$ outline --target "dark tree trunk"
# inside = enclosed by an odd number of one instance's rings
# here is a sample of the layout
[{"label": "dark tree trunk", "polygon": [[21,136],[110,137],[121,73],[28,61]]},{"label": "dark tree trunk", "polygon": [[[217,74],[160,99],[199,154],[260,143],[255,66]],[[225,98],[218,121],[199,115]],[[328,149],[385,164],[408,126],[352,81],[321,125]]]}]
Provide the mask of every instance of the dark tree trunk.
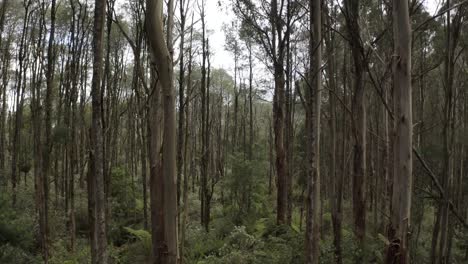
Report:
[{"label": "dark tree trunk", "polygon": [[101,91],[102,70],[103,56],[103,42],[106,4],[106,0],[95,0],[94,26],[93,39],[93,49],[94,53],[93,60],[93,72],[91,92],[92,102],[91,148],[90,162],[92,166],[91,182],[87,182],[91,191],[89,194],[90,204],[94,205],[92,218],[94,223],[93,229],[94,233],[91,237],[92,241],[92,262],[96,264],[105,264],[108,262],[107,243],[106,220],[106,204],[105,183],[103,167],[104,167],[103,146],[102,104]]}]

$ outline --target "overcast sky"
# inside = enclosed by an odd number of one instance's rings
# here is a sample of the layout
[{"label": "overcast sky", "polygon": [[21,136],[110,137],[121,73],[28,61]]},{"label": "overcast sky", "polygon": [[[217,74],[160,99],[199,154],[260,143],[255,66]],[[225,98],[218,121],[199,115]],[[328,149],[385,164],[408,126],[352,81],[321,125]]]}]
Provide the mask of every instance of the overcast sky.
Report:
[{"label": "overcast sky", "polygon": [[230,3],[229,5],[229,0],[206,0],[206,12],[207,26],[209,30],[212,30],[212,33],[210,37],[210,45],[213,50],[212,63],[214,67],[219,68],[223,68],[227,70],[233,70],[233,66],[234,62],[231,54],[225,50],[224,46],[225,42],[225,35],[222,29],[223,24],[229,24],[233,21],[234,17]]}]

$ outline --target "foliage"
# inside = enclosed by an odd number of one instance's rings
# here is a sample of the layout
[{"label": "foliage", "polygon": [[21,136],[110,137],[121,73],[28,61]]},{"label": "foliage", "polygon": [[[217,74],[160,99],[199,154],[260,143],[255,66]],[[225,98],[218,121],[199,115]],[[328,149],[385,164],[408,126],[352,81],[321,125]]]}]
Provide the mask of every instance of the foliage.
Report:
[{"label": "foliage", "polygon": [[151,235],[148,231],[139,229],[133,229],[129,227],[124,227],[125,231],[129,233],[133,237],[126,244],[117,249],[117,254],[119,257],[120,263],[150,263],[152,244],[151,239]]},{"label": "foliage", "polygon": [[35,220],[29,216],[29,211],[24,211],[12,210],[11,203],[3,194],[0,197],[0,263],[12,263],[19,261],[22,263],[39,263],[36,254],[37,247],[34,235],[37,229],[33,220]]}]

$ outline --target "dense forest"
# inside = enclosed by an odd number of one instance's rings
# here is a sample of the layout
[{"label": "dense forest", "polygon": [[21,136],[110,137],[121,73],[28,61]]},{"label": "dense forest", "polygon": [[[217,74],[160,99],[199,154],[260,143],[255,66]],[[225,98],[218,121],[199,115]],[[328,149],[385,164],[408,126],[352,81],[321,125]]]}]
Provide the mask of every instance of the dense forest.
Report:
[{"label": "dense forest", "polygon": [[431,264],[468,263],[468,53],[468,0],[1,0],[0,5],[0,263],[64,263],[245,264],[297,264],[342,263]]}]

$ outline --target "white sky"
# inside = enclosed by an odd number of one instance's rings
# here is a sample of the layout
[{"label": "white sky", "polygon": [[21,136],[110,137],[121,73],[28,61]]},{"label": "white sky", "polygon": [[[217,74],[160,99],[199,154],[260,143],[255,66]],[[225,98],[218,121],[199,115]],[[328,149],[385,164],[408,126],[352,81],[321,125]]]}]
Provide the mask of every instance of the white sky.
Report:
[{"label": "white sky", "polygon": [[212,34],[210,36],[210,46],[213,50],[212,63],[215,68],[223,68],[229,71],[234,69],[233,68],[234,63],[232,55],[227,52],[224,47],[225,43],[225,35],[222,29],[223,24],[229,24],[233,21],[234,17],[232,10],[231,5],[229,0],[206,0],[206,14],[207,24],[208,30],[212,30]]},{"label": "white sky", "polygon": [[443,3],[443,1],[441,0],[425,0],[425,2],[424,3],[429,13],[430,14],[435,15],[435,14],[439,8],[440,10],[440,8]]}]

